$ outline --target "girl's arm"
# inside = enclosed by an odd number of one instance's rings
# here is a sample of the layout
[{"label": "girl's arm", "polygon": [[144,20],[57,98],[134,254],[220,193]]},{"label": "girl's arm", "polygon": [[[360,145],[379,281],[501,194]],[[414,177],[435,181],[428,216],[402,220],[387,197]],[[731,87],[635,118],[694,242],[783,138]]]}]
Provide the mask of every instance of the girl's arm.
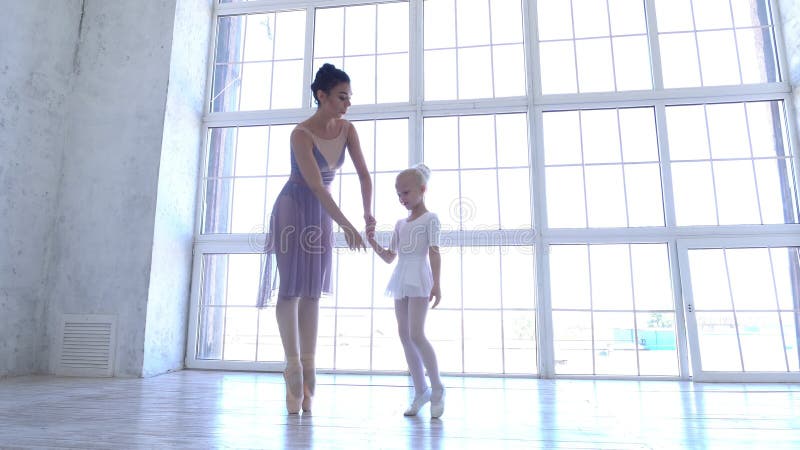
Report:
[{"label": "girl's arm", "polygon": [[435,308],[439,303],[441,299],[440,279],[441,257],[438,246],[429,246],[429,256],[433,278],[433,285],[429,299],[429,302],[435,300],[431,308]]},{"label": "girl's arm", "polygon": [[313,142],[310,136],[305,132],[295,129],[291,136],[291,147],[302,176],[312,192],[334,221],[342,227],[349,249],[365,249],[364,242],[357,230],[346,217],[333,199],[328,189],[324,186],[319,168],[313,155]]},{"label": "girl's arm", "polygon": [[396,256],[396,253],[389,249],[384,248],[375,240],[374,236],[368,236],[368,242],[379,256],[387,263],[392,263]]},{"label": "girl's arm", "polygon": [[347,148],[357,173],[360,182],[365,223],[367,235],[374,235],[375,220],[371,212],[372,196],[372,182],[368,167],[365,161],[356,129],[352,124],[349,124],[347,143]]}]

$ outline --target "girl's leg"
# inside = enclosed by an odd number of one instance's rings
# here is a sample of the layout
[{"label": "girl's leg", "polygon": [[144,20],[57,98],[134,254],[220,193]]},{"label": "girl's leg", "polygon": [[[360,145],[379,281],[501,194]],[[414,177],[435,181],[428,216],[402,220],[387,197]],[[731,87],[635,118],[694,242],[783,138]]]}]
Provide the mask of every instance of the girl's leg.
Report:
[{"label": "girl's leg", "polygon": [[408,301],[408,326],[411,340],[423,362],[431,382],[431,385],[434,390],[440,390],[443,386],[440,378],[437,359],[433,348],[425,335],[424,330],[425,322],[429,305],[428,298],[410,298]]},{"label": "girl's leg", "polygon": [[315,298],[302,298],[299,302],[298,312],[299,328],[300,361],[302,366],[304,395],[302,409],[310,412],[316,384],[315,361],[315,354],[318,332],[319,308],[319,299]]},{"label": "girl's leg", "polygon": [[428,388],[424,373],[423,362],[410,334],[409,321],[409,309],[410,303],[408,298],[395,299],[395,310],[398,326],[398,331],[414,386],[417,395],[422,394]]},{"label": "girl's leg", "polygon": [[444,403],[445,391],[439,375],[438,364],[436,356],[432,346],[424,334],[424,327],[428,309],[428,298],[413,298],[409,300],[409,327],[411,339],[418,351],[427,371],[429,377],[431,381],[432,389],[430,396],[431,405],[430,410],[432,419],[441,417],[444,411]]},{"label": "girl's leg", "polygon": [[299,413],[303,387],[302,370],[299,353],[300,349],[300,339],[298,323],[298,298],[282,298],[277,301],[276,308],[276,317],[286,359],[286,367],[284,373],[286,384],[286,403],[289,413]]}]

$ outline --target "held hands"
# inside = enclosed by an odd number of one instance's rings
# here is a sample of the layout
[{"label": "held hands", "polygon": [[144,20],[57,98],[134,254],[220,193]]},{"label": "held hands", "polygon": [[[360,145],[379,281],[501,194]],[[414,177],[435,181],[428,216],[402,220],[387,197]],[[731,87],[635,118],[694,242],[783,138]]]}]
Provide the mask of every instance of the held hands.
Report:
[{"label": "held hands", "polygon": [[429,302],[434,300],[435,297],[435,301],[431,307],[432,309],[436,307],[439,303],[441,299],[441,292],[440,287],[438,284],[434,284],[434,286],[432,287],[429,299]]},{"label": "held hands", "polygon": [[366,229],[366,236],[371,239],[375,236],[376,223],[376,219],[374,217],[371,213],[365,213],[364,217],[365,221]]}]

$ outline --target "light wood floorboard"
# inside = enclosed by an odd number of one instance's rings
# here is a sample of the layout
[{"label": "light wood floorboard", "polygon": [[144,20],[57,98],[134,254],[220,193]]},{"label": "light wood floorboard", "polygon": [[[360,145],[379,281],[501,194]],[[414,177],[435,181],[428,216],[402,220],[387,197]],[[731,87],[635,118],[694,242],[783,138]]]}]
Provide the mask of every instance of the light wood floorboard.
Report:
[{"label": "light wood floorboard", "polygon": [[413,449],[792,449],[800,449],[800,386],[789,384],[697,384],[673,381],[611,381],[514,379],[445,377],[448,388],[446,410],[441,420],[431,420],[427,405],[418,417],[406,418],[402,414],[411,393],[407,376],[320,375],[313,415],[286,415],[283,384],[280,374],[201,371],[188,370],[145,379],[100,379],[35,376],[0,379],[0,448],[122,448]]}]

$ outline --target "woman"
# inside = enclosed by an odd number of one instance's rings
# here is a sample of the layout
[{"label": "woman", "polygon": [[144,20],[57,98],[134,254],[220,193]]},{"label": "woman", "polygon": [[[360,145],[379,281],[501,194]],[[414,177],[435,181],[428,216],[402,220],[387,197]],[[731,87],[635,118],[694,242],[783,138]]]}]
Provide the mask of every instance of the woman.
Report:
[{"label": "woman", "polygon": [[[291,135],[291,176],[276,199],[271,216],[270,235],[265,251],[276,255],[279,283],[276,317],[286,359],[284,375],[286,386],[286,407],[290,414],[311,410],[313,396],[315,391],[315,353],[318,327],[319,299],[323,293],[331,293],[332,237],[332,220],[340,226],[350,249],[365,250],[365,244],[357,229],[342,212],[331,196],[329,188],[337,170],[343,165],[346,148],[360,180],[366,229],[369,234],[374,232],[375,220],[371,212],[372,183],[355,128],[342,118],[350,104],[350,80],[346,73],[330,64],[324,64],[318,71],[311,86],[313,95],[318,107],[313,115],[296,126]],[[272,266],[268,257],[263,267],[258,307],[266,307],[272,292]]]}]

